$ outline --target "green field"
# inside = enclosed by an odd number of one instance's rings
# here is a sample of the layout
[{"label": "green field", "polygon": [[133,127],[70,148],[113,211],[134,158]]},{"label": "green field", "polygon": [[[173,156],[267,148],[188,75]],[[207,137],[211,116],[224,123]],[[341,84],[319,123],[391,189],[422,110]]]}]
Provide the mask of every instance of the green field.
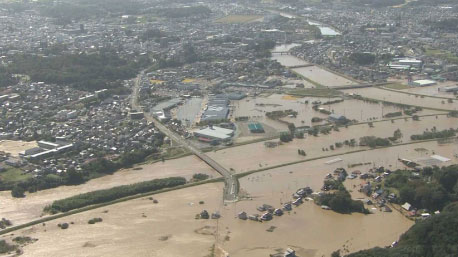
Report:
[{"label": "green field", "polygon": [[16,182],[20,181],[25,180],[32,177],[33,176],[29,173],[30,174],[23,174],[23,171],[17,168],[12,167],[8,166],[5,166],[6,170],[7,171],[1,172],[0,173],[0,179],[1,181],[6,183],[9,182]]},{"label": "green field", "polygon": [[227,16],[226,16],[216,20],[217,23],[227,23],[225,24],[234,23],[248,23],[253,22],[259,19],[263,18],[263,16],[259,15],[229,15]]},{"label": "green field", "polygon": [[342,94],[340,92],[334,89],[324,88],[307,88],[305,89],[293,89],[286,92],[287,94],[295,96],[301,96],[320,97],[334,97],[339,96]]},{"label": "green field", "polygon": [[452,63],[458,64],[458,56],[448,51],[443,50],[439,49],[430,48],[426,48],[425,53],[428,56],[430,56],[443,59],[448,61]]},{"label": "green field", "polygon": [[411,88],[407,85],[406,85],[399,83],[391,83],[389,84],[383,86],[383,87],[391,89],[400,90]]}]

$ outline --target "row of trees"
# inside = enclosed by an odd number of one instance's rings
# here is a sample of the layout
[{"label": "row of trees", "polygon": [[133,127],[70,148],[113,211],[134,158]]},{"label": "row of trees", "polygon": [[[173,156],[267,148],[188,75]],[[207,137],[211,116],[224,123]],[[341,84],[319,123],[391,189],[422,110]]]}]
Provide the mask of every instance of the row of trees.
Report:
[{"label": "row of trees", "polygon": [[456,132],[457,130],[451,128],[451,129],[446,130],[438,131],[434,129],[430,131],[424,131],[423,134],[421,134],[411,135],[411,140],[424,140],[440,138],[445,138],[452,137],[456,136]]},{"label": "row of trees", "polygon": [[31,193],[42,190],[58,187],[62,185],[76,185],[84,183],[90,179],[113,173],[118,169],[130,167],[134,164],[142,162],[149,156],[157,152],[157,149],[138,149],[123,154],[118,158],[114,160],[110,160],[103,158],[98,158],[82,166],[82,171],[77,171],[74,169],[70,169],[65,173],[61,175],[49,174],[37,177],[31,178],[13,185],[3,185],[3,189],[12,189],[11,193],[13,197],[24,197],[27,191]]},{"label": "row of trees", "polygon": [[169,178],[152,180],[129,185],[119,186],[108,189],[95,191],[77,195],[67,198],[55,201],[51,205],[46,207],[45,211],[50,213],[65,212],[95,204],[103,203],[134,195],[158,190],[173,187],[186,184],[186,179],[182,177],[171,177]]}]

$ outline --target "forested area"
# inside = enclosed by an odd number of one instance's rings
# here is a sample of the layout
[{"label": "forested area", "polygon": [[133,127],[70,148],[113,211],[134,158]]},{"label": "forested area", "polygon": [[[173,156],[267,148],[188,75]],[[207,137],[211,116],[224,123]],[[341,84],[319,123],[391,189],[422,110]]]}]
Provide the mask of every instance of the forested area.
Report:
[{"label": "forested area", "polygon": [[[134,78],[140,69],[150,64],[150,59],[146,56],[142,56],[137,61],[121,59],[116,53],[109,51],[104,51],[96,54],[67,54],[51,57],[43,57],[32,55],[17,55],[12,58],[12,64],[5,69],[8,74],[24,74],[29,75],[32,81],[41,81],[52,84],[68,85],[77,89],[94,91],[100,89],[121,87],[119,81]],[[7,85],[2,83],[0,86]]]},{"label": "forested area", "polygon": [[351,61],[359,65],[368,65],[374,63],[376,58],[374,54],[369,53],[365,53],[355,52],[356,53],[352,53],[349,58],[350,58]]},{"label": "forested area", "polygon": [[388,189],[393,188],[399,191],[399,205],[408,202],[417,209],[426,209],[433,212],[437,210],[441,210],[448,204],[458,200],[458,164],[445,167],[428,167],[421,169],[420,173],[418,176],[409,171],[403,171],[399,170],[388,176],[384,182],[384,186]]},{"label": "forested area", "polygon": [[103,190],[99,190],[77,195],[67,198],[55,201],[49,206],[44,210],[52,213],[65,212],[95,204],[108,202],[125,197],[172,187],[186,184],[186,179],[182,177],[171,177],[169,178],[152,180],[129,185],[119,186]]}]

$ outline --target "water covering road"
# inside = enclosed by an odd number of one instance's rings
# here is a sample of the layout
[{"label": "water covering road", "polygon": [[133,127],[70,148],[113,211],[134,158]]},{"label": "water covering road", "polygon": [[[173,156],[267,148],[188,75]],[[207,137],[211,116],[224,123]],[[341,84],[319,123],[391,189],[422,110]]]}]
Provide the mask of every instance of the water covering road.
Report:
[{"label": "water covering road", "polygon": [[214,160],[194,146],[191,143],[181,136],[172,131],[159,121],[153,117],[153,116],[149,111],[145,111],[138,103],[138,94],[141,81],[144,75],[144,70],[136,77],[134,87],[131,96],[131,105],[132,109],[143,110],[147,121],[152,122],[159,131],[164,134],[176,143],[184,147],[202,160],[224,177],[225,184],[224,191],[223,199],[227,202],[231,202],[236,201],[238,197],[239,187],[239,183],[237,177],[231,172]]}]

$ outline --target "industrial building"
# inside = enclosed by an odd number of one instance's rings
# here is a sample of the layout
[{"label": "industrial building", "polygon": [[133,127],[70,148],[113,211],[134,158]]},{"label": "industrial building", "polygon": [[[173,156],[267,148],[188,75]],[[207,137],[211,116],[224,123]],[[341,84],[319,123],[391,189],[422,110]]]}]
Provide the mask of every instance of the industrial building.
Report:
[{"label": "industrial building", "polygon": [[234,134],[234,130],[219,127],[215,126],[210,126],[203,129],[198,130],[193,132],[194,136],[198,138],[200,141],[212,143],[210,142],[216,142],[227,141],[231,139],[231,138]]},{"label": "industrial building", "polygon": [[422,87],[436,85],[437,83],[436,81],[432,80],[418,80],[411,82],[412,87],[413,86]]},{"label": "industrial building", "polygon": [[227,119],[227,117],[229,113],[229,100],[227,96],[225,95],[213,95],[215,96],[210,96],[205,110],[201,117],[201,122],[204,121],[214,121],[223,120]]}]

